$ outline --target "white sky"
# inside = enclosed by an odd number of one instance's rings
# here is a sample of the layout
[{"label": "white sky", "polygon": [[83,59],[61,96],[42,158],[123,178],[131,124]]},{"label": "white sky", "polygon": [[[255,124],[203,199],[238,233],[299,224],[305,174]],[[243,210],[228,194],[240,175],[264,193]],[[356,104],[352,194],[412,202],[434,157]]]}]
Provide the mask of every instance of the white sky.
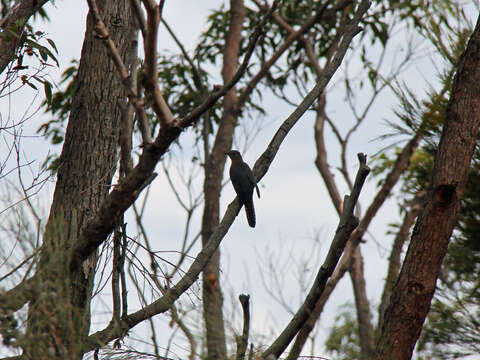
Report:
[{"label": "white sky", "polygon": [[[225,303],[230,306],[230,296],[236,297],[241,293],[248,293],[251,297],[252,332],[259,333],[271,328],[282,329],[290,317],[265,291],[260,276],[259,253],[268,253],[289,271],[304,257],[311,256],[314,235],[318,233],[320,242],[308,278],[313,278],[326,253],[337,224],[337,216],[331,204],[319,174],[314,165],[313,118],[306,114],[288,136],[267,174],[260,183],[261,199],[254,198],[258,224],[254,230],[247,225],[243,208],[221,245],[223,275],[228,284],[224,289]],[[52,21],[39,26],[54,40],[59,51],[60,69],[52,69],[49,74],[57,82],[62,69],[68,66],[71,59],[79,59],[85,26],[86,1],[63,0],[45,7]],[[165,177],[158,165],[159,174],[151,191],[145,223],[157,251],[177,250],[183,235],[184,214],[168,187]],[[367,279],[367,291],[375,318],[383,284],[391,236],[386,236],[387,224],[401,220],[392,200],[383,207],[371,226],[367,243],[362,245]],[[194,1],[178,0],[165,2],[164,16],[188,49],[192,49],[203,27],[209,9],[217,7],[222,1]],[[389,131],[383,121],[394,119],[392,110],[396,105],[393,97],[387,93],[373,108],[367,121],[350,146],[350,165],[353,176],[357,167],[356,152],[364,152],[371,157],[383,144],[372,140]],[[291,107],[267,95],[263,103],[267,113],[263,130],[243,157],[251,166],[263,151],[279,125],[290,114]],[[38,168],[49,151],[60,152],[35,134],[35,130],[49,118],[38,111],[23,127],[25,138],[21,143],[27,159],[35,160],[34,169]],[[330,299],[323,314],[317,344],[319,344],[317,356],[328,356],[320,346],[335,317],[340,311],[343,304],[354,301],[348,276],[345,276]],[[426,79],[435,83],[433,68],[427,58],[410,68],[402,79],[421,94],[427,88]],[[20,119],[26,101],[30,101],[32,92],[28,89],[22,89],[22,93],[15,94],[11,99],[0,98],[0,111],[4,120],[8,111],[13,119]],[[344,101],[340,86],[329,96],[328,110],[334,121],[350,123],[352,118]],[[284,287],[292,306],[295,310],[299,303],[298,289],[293,278],[286,276]],[[369,203],[377,179],[372,180],[367,185],[360,199],[364,210]],[[227,184],[222,195],[222,213],[235,195],[231,186]],[[160,49],[167,47],[176,52],[176,47],[166,33],[162,32],[159,39]],[[46,209],[54,188],[52,184],[39,195]],[[331,138],[326,146],[333,151],[330,157],[337,166],[337,147]],[[183,343],[179,340],[171,349],[181,355]],[[193,234],[197,232],[201,211],[195,217]],[[134,232],[134,221],[129,219],[130,232]],[[0,146],[0,157],[6,149],[3,142]],[[101,329],[105,324],[93,324],[94,329]],[[159,315],[157,321],[165,322],[165,315]],[[235,303],[238,321],[239,304]],[[405,40],[399,35],[398,44]],[[182,139],[182,144],[188,144],[188,140]],[[188,147],[184,156],[188,159]],[[340,174],[335,172],[336,178],[340,179]],[[42,100],[42,92],[37,99]],[[342,197],[346,190],[343,186]]]}]

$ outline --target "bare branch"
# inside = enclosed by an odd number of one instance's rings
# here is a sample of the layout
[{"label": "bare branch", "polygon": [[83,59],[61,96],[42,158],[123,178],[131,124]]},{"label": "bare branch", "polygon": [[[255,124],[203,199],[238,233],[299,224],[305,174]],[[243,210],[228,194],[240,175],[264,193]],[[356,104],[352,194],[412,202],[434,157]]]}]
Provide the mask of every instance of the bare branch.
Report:
[{"label": "bare branch", "polygon": [[345,196],[344,203],[344,207],[336,232],[325,260],[319,270],[312,286],[303,303],[290,322],[269,348],[262,353],[262,358],[266,359],[273,354],[277,359],[290,343],[306,321],[307,321],[317,301],[320,297],[326,285],[328,279],[332,274],[345,248],[347,242],[352,232],[358,224],[358,220],[354,215],[354,209],[361,190],[370,170],[366,163],[366,156],[362,154],[358,154],[360,165],[352,192],[350,196]]},{"label": "bare branch", "polygon": [[214,91],[210,94],[208,98],[181,121],[181,126],[185,127],[189,126],[199,119],[198,118],[214,105],[217,100],[228,92],[238,81],[245,72],[248,65],[256,44],[258,40],[263,33],[263,29],[269,18],[278,5],[281,0],[275,0],[270,9],[256,27],[250,38],[249,45],[247,46],[247,50],[242,63],[235,74],[228,83],[225,84],[219,89],[214,88]]},{"label": "bare branch", "polygon": [[190,66],[192,71],[193,80],[197,89],[201,92],[202,96],[205,94],[206,90],[201,78],[199,70],[191,58],[180,40],[173,31],[167,22],[162,18],[161,21],[174,41],[176,43],[184,57]]},{"label": "bare branch", "polygon": [[352,241],[349,241],[339,264],[326,285],[325,291],[316,305],[311,317],[299,333],[292,350],[292,354],[300,352],[308,336],[322,312],[326,302],[338,283],[343,277],[351,265],[352,258],[355,250],[366,232],[371,221],[385,201],[390,193],[393,187],[398,181],[401,175],[410,164],[410,158],[424,135],[423,125],[421,125],[412,139],[409,141],[398,155],[394,165],[386,177],[381,188],[371,203],[363,217],[359,225],[352,235]]},{"label": "bare branch", "polygon": [[323,91],[333,75],[340,65],[344,57],[350,43],[355,35],[362,31],[358,26],[359,21],[363,15],[368,9],[370,5],[370,1],[363,0],[360,5],[352,21],[347,25],[341,41],[335,54],[331,62],[327,64],[322,74],[317,80],[317,82],[313,89],[309,92],[298,106],[279,128],[267,149],[257,161],[255,164],[253,171],[258,182],[263,177],[280,146],[283,140],[290,130],[300,118],[308,109]]},{"label": "bare branch", "polygon": [[120,318],[120,308],[121,304],[120,297],[120,282],[119,284],[120,276],[120,272],[123,271],[121,261],[121,253],[120,249],[121,243],[120,239],[121,239],[120,229],[117,227],[114,232],[113,241],[113,258],[112,281],[112,293],[113,309],[112,322],[118,322]]},{"label": "bare branch", "polygon": [[257,86],[260,81],[266,74],[271,67],[278,59],[289,47],[292,43],[303,36],[318,20],[328,5],[329,1],[324,2],[326,3],[319,2],[316,14],[309,18],[305,22],[299,30],[295,32],[290,34],[283,44],[279,47],[271,57],[263,66],[259,71],[249,82],[239,97],[239,102],[242,106],[246,101],[255,87]]},{"label": "bare branch", "polygon": [[146,25],[146,32],[144,38],[144,50],[145,56],[143,80],[145,88],[146,94],[153,102],[152,106],[154,111],[157,116],[161,126],[164,126],[168,123],[173,122],[173,116],[170,109],[164,99],[160,90],[157,72],[157,51],[158,29],[161,17],[161,13],[164,2],[163,0],[158,6],[154,0],[143,0],[143,3],[146,9],[147,14]]},{"label": "bare branch", "polygon": [[243,313],[243,328],[242,335],[236,338],[237,345],[237,349],[236,360],[244,360],[248,342],[250,322],[250,315],[249,302],[250,296],[248,295],[242,294],[238,296],[241,304]]},{"label": "bare branch", "polygon": [[342,210],[342,200],[338,189],[328,164],[326,147],[324,139],[324,128],[327,117],[325,110],[325,94],[321,93],[317,106],[316,117],[314,128],[315,143],[317,150],[317,155],[315,160],[315,164],[319,171],[325,184],[333,204],[339,215]]}]

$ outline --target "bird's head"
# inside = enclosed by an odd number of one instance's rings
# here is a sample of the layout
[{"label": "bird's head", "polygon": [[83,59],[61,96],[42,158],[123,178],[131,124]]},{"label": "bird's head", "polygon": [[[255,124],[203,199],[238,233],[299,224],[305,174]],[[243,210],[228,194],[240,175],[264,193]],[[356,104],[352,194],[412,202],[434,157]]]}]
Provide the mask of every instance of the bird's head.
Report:
[{"label": "bird's head", "polygon": [[225,154],[229,156],[232,161],[233,162],[238,161],[242,161],[242,157],[239,151],[235,150],[232,150],[225,153]]}]

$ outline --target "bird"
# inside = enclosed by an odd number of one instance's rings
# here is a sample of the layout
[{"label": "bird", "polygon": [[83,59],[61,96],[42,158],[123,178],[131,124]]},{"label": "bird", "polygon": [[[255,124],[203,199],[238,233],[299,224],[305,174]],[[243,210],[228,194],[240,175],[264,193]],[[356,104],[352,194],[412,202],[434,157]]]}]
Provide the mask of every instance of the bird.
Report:
[{"label": "bird", "polygon": [[244,162],[239,151],[235,150],[232,150],[224,153],[229,156],[231,160],[231,165],[229,173],[231,181],[235,191],[237,194],[241,203],[245,208],[247,220],[250,227],[254,228],[256,224],[256,220],[253,199],[253,192],[255,187],[259,199],[260,197],[260,193],[253,173],[248,164]]}]

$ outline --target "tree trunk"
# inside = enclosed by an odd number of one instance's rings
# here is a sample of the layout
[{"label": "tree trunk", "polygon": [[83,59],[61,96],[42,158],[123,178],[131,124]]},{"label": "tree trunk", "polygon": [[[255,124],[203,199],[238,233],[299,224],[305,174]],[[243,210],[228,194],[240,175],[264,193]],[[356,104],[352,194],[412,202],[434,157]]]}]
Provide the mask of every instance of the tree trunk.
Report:
[{"label": "tree trunk", "polygon": [[[225,152],[231,148],[233,137],[238,115],[238,99],[235,86],[225,96],[223,102],[223,114],[211,153],[206,155],[204,190],[205,202],[202,223],[202,243],[204,247],[219,222],[219,202],[226,159]],[[203,290],[203,312],[206,332],[207,352],[207,359],[220,360],[227,358],[225,333],[223,315],[223,301],[219,279],[220,271],[220,252],[217,250],[204,270],[202,280]],[[231,0],[231,15],[229,28],[226,39],[224,53],[224,61],[222,75],[225,84],[234,76],[237,68],[242,26],[245,15],[243,0]]]},{"label": "tree trunk", "polygon": [[389,264],[387,274],[379,308],[378,311],[379,315],[377,329],[377,338],[379,333],[379,332],[383,325],[385,312],[390,301],[391,293],[401,267],[401,255],[406,241],[407,241],[411,228],[414,224],[420,210],[420,205],[416,203],[407,212],[395,238],[389,257]]},{"label": "tree trunk", "polygon": [[[109,191],[113,175],[116,169],[122,111],[125,107],[125,92],[116,70],[101,40],[94,37],[94,23],[89,15],[70,115],[58,170],[56,187],[44,238],[40,261],[37,270],[39,276],[36,299],[30,303],[25,354],[28,359],[82,359],[81,345],[88,334],[90,326],[90,301],[97,255],[91,256],[77,272],[69,273],[67,266],[69,262],[67,258],[68,250],[74,245],[90,216],[94,215]],[[135,25],[129,1],[106,0],[99,2],[100,10],[122,57],[127,64],[133,57],[137,45],[131,41]]]},{"label": "tree trunk", "polygon": [[354,250],[351,266],[349,271],[352,282],[353,290],[354,292],[360,343],[361,355],[361,360],[370,360],[374,355],[374,329],[372,323],[372,318],[370,310],[370,307],[366,291],[366,286],[365,282],[363,257],[361,253],[360,246],[357,246]]},{"label": "tree trunk", "polygon": [[427,202],[417,221],[399,277],[393,289],[389,305],[386,311],[384,323],[377,345],[377,359],[407,360],[411,358],[413,350],[429,310],[437,279],[457,217],[467,180],[472,155],[476,144],[480,122],[480,66],[480,17],[466,50],[461,57],[453,85],[451,98],[447,108],[445,123],[434,163],[432,188],[427,197]]}]

